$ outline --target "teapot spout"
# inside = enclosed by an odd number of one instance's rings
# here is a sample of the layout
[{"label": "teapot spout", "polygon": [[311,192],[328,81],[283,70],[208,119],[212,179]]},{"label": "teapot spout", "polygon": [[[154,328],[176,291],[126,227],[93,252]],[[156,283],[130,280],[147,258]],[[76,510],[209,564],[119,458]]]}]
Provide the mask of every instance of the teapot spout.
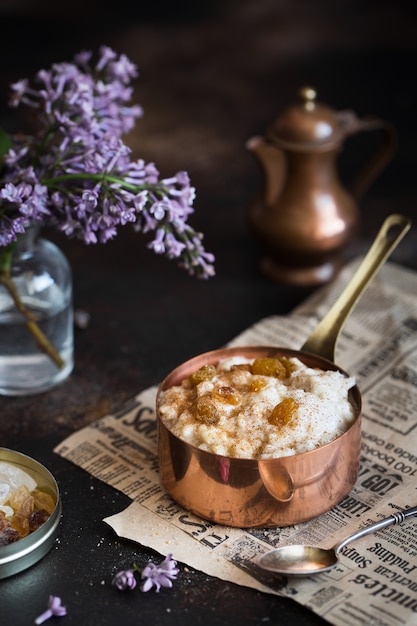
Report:
[{"label": "teapot spout", "polygon": [[253,153],[260,166],[264,176],[264,202],[266,206],[273,206],[281,192],[284,183],[286,167],[284,153],[274,146],[270,144],[261,136],[255,136],[246,141],[246,147],[249,152]]}]

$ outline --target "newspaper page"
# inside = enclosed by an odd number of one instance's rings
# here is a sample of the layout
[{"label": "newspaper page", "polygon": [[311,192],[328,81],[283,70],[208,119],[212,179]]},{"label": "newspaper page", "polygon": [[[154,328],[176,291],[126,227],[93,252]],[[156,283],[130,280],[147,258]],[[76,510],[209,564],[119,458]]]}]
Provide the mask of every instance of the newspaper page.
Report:
[{"label": "newspaper page", "polygon": [[[118,412],[95,422],[70,436],[54,449],[57,453],[129,496],[133,502],[127,509],[105,519],[118,535],[134,540],[165,554],[171,551],[177,560],[213,576],[268,593],[290,597],[336,626],[409,626],[417,624],[417,518],[411,517],[398,525],[393,525],[345,546],[335,567],[327,572],[308,577],[282,576],[262,572],[255,562],[256,556],[278,546],[297,543],[331,547],[356,530],[406,508],[417,505],[417,273],[387,262],[370,284],[346,322],[337,343],[335,363],[355,377],[362,393],[363,411],[361,460],[358,479],[350,494],[329,512],[309,521],[285,528],[243,529],[220,526],[197,517],[178,506],[163,490],[158,480],[157,438],[154,406],[157,387],[141,392]],[[233,340],[230,345],[269,345],[299,348],[340,293],[356,267],[356,260],[346,267],[334,283],[319,290],[288,316],[275,316],[262,320]]]}]

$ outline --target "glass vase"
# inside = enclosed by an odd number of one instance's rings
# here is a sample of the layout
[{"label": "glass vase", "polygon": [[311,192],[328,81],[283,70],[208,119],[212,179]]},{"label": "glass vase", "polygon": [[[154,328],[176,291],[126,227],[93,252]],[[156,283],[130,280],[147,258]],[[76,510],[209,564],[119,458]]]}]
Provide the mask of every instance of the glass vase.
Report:
[{"label": "glass vase", "polygon": [[0,395],[17,396],[35,394],[48,390],[67,378],[73,368],[73,317],[71,268],[65,256],[55,244],[39,236],[39,228],[30,226],[19,239],[12,252],[9,285],[0,284]]}]

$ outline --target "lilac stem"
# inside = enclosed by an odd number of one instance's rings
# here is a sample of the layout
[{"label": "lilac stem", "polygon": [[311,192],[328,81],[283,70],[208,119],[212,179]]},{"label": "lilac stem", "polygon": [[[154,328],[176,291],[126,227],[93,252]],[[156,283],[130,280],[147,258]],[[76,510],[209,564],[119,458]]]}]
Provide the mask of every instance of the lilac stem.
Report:
[{"label": "lilac stem", "polygon": [[35,624],[40,625],[54,615],[51,609],[47,609],[47,610],[36,618],[35,623]]}]

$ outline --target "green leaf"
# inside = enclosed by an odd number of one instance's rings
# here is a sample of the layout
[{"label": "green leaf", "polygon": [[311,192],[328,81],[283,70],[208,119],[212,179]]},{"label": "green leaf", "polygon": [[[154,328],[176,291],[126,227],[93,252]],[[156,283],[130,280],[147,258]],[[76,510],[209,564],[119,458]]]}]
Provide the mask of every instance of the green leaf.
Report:
[{"label": "green leaf", "polygon": [[12,143],[9,136],[4,130],[0,128],[0,159],[6,154],[11,147]]}]

